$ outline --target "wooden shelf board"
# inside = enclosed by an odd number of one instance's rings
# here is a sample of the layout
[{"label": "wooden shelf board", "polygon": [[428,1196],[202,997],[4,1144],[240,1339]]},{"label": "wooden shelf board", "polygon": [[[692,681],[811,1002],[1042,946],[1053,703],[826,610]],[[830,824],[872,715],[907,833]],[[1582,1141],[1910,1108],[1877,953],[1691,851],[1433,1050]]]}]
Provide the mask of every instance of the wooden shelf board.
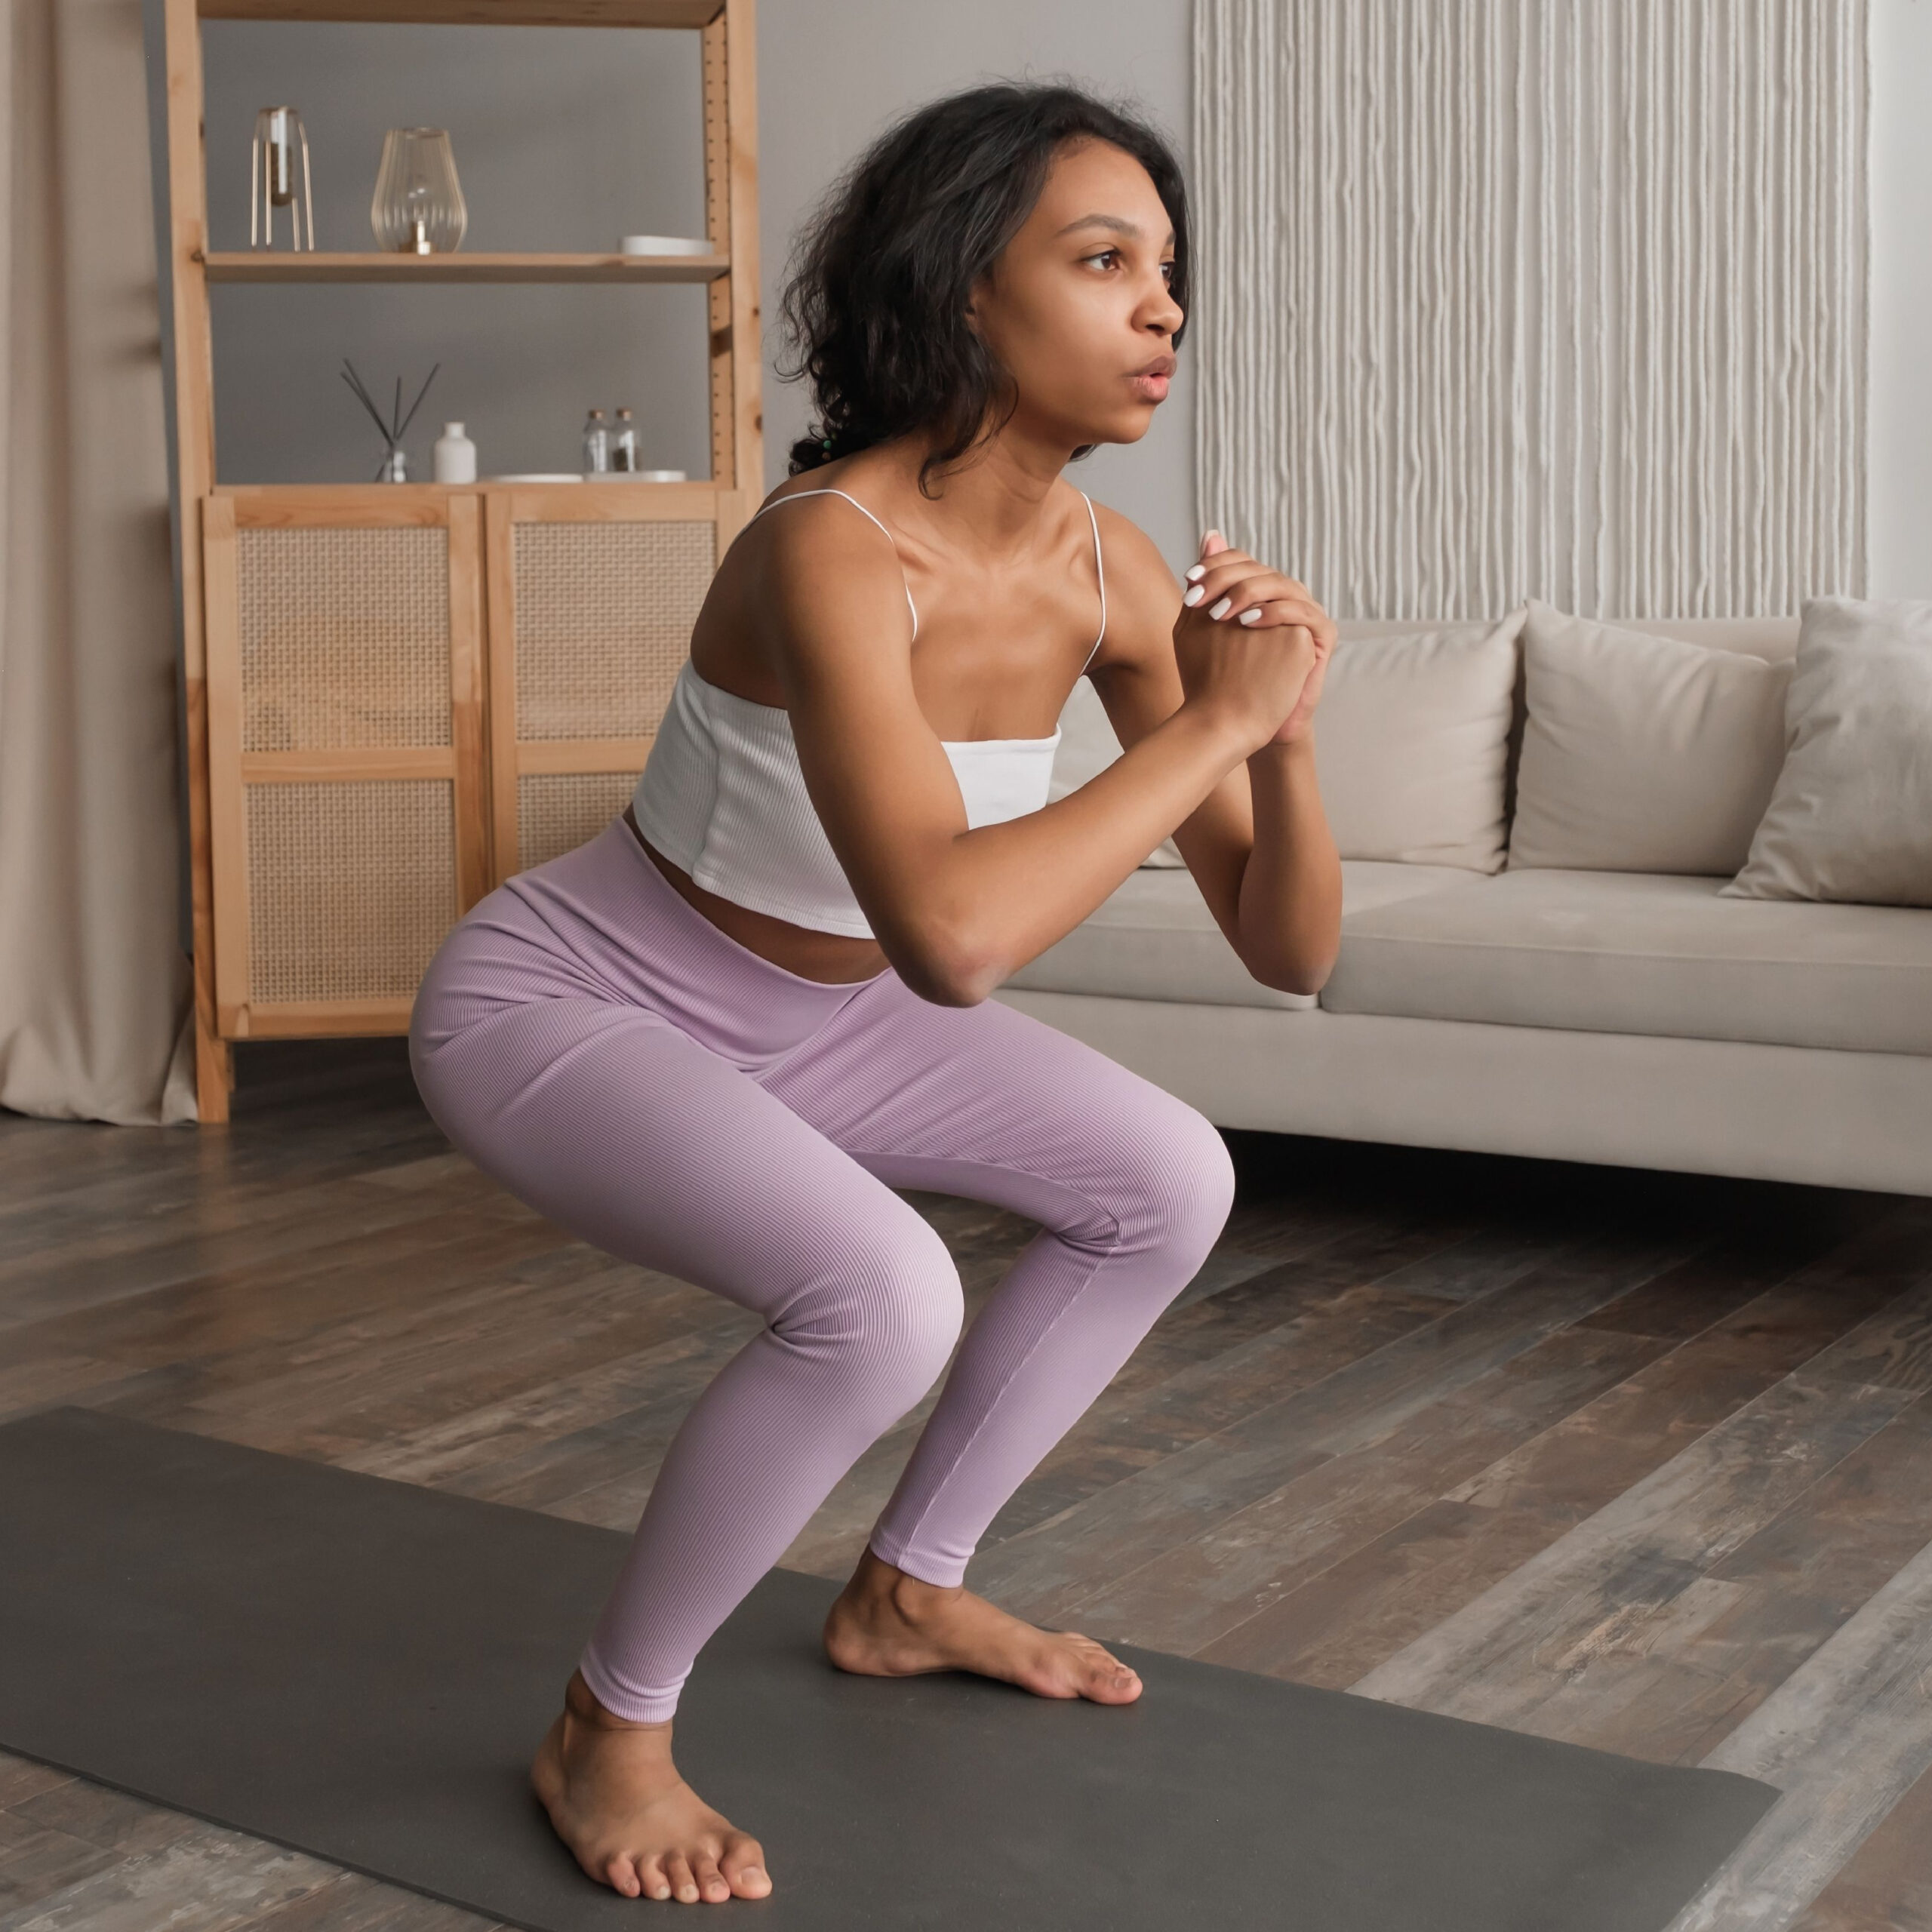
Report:
[{"label": "wooden shelf board", "polygon": [[210,251],[202,258],[210,283],[239,284],[288,283],[704,284],[725,276],[731,266],[727,255],[644,257],[612,254],[445,253],[425,257],[380,252],[281,251]]},{"label": "wooden shelf board", "polygon": [[201,18],[407,24],[558,26],[697,29],[707,25],[723,11],[723,0],[197,0]]},{"label": "wooden shelf board", "polygon": [[703,477],[680,483],[621,480],[611,475],[597,481],[555,484],[482,481],[472,484],[334,482],[225,484],[214,485],[209,497],[230,500],[238,528],[299,527],[435,525],[445,521],[448,499],[468,496],[502,497],[518,507],[555,504],[565,510],[580,505],[583,521],[607,521],[641,501],[663,504],[700,518],[715,515],[720,486]]}]

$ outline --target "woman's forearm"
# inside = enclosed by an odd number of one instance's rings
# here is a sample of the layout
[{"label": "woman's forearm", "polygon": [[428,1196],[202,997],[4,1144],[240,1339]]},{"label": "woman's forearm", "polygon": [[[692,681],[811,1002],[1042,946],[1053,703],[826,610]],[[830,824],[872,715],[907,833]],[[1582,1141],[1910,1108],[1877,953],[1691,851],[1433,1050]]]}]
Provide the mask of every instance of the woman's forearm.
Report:
[{"label": "woman's forearm", "polygon": [[1244,756],[1241,724],[1186,704],[1084,786],[1035,813],[961,833],[921,885],[922,955],[937,961],[923,995],[971,1004],[1078,925],[1128,877],[1174,826],[1190,814]]},{"label": "woman's forearm", "polygon": [[1313,738],[1306,735],[1288,744],[1266,743],[1247,758],[1255,831],[1254,844],[1243,872],[1238,904],[1240,938],[1237,950],[1253,978],[1279,990],[1306,994],[1318,992],[1332,969],[1339,946],[1341,893],[1340,862],[1324,812],[1317,781]]}]

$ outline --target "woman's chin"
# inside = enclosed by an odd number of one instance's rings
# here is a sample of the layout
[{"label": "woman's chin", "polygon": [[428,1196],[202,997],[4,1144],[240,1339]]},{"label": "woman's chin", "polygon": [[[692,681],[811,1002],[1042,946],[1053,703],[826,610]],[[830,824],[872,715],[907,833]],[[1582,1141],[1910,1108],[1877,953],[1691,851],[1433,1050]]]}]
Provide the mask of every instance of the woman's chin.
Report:
[{"label": "woman's chin", "polygon": [[1158,404],[1142,403],[1110,415],[1103,420],[1089,423],[1080,433],[1076,446],[1092,444],[1133,444],[1142,439],[1151,427]]}]

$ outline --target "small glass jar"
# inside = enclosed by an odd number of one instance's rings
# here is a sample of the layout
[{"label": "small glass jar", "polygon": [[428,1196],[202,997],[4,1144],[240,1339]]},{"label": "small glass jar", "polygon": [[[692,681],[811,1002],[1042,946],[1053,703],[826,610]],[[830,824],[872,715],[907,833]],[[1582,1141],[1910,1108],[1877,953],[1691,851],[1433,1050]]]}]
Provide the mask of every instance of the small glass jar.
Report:
[{"label": "small glass jar", "polygon": [[632,411],[629,407],[617,408],[610,439],[610,468],[614,472],[633,472],[638,468],[637,438]]},{"label": "small glass jar", "polygon": [[583,433],[583,469],[585,474],[601,474],[608,472],[611,466],[609,428],[601,408],[593,408],[589,411]]}]

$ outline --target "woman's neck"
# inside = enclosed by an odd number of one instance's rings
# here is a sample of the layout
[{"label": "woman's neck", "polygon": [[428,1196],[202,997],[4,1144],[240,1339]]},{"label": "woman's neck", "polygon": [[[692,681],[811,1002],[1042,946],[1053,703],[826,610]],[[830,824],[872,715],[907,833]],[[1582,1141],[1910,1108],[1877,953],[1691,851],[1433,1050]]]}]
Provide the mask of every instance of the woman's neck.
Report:
[{"label": "woman's neck", "polygon": [[933,497],[918,490],[919,467],[934,447],[930,437],[906,437],[878,451],[898,485],[900,522],[909,534],[947,550],[962,550],[992,561],[1020,559],[1038,552],[1057,520],[1047,508],[1071,451],[1014,433],[1011,424],[932,482]]}]

